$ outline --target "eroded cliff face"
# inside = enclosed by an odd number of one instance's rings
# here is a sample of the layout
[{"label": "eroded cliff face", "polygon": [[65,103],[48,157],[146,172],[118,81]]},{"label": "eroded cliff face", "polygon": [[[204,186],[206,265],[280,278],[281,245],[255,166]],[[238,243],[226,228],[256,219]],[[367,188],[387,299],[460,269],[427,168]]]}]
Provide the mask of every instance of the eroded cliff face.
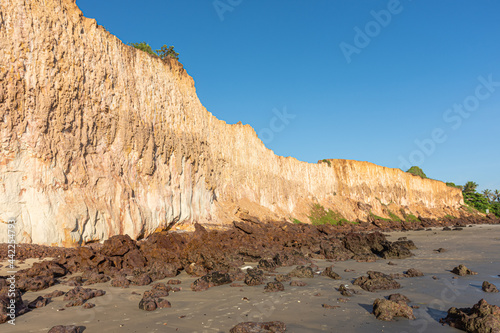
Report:
[{"label": "eroded cliff face", "polygon": [[211,115],[201,104],[196,95],[193,80],[176,60],[164,61],[125,45],[93,20],[85,18],[72,0],[8,0],[0,3],[0,150],[0,242],[7,241],[7,219],[16,218],[17,241],[67,246],[105,239],[113,235],[126,233],[136,239],[172,226],[187,227],[196,221],[220,227],[246,213],[268,220],[297,218],[306,222],[312,203],[319,203],[338,212],[350,220],[366,220],[369,212],[386,217],[389,210],[400,215],[403,211],[428,218],[457,213],[463,201],[461,192],[440,182],[412,176],[399,170],[382,167],[366,162],[331,160],[331,164],[312,164],[278,156],[265,147],[249,125],[229,125]]}]

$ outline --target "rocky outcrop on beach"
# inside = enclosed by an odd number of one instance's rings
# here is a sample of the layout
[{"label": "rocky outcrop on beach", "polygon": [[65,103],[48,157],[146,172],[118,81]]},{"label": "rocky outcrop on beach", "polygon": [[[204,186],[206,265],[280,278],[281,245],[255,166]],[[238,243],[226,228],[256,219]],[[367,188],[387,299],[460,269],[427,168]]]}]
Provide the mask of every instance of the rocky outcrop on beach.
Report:
[{"label": "rocky outcrop on beach", "polygon": [[482,289],[484,292],[493,293],[497,293],[499,292],[498,288],[494,285],[487,281],[484,281],[482,284]]},{"label": "rocky outcrop on beach", "polygon": [[[0,233],[0,243],[7,240],[7,221],[16,220],[16,242],[69,246],[102,241],[116,235],[128,234],[134,241],[169,228],[192,229],[195,222],[222,229],[234,221],[244,221],[250,214],[262,221],[293,220],[307,222],[312,205],[317,204],[336,212],[338,216],[350,221],[367,221],[384,224],[378,217],[404,219],[403,226],[418,217],[425,219],[470,215],[460,207],[464,203],[460,190],[446,185],[442,182],[411,175],[402,171],[359,161],[337,160],[314,164],[276,155],[263,144],[251,126],[239,124],[230,125],[216,118],[204,108],[197,97],[194,82],[180,63],[173,59],[162,60],[126,45],[94,20],[84,17],[74,0],[13,0],[0,2]],[[280,115],[287,122],[289,117],[284,110]]]},{"label": "rocky outcrop on beach", "polygon": [[[208,231],[198,224],[195,233],[173,233],[169,232],[157,233],[142,241],[135,241],[127,235],[114,236],[101,244],[94,244],[76,249],[68,249],[68,253],[61,255],[57,258],[36,263],[29,269],[20,270],[16,276],[16,285],[23,292],[45,289],[57,283],[74,286],[71,292],[66,294],[65,299],[72,301],[71,305],[82,305],[89,299],[100,295],[99,292],[81,287],[110,281],[110,286],[125,288],[131,285],[148,285],[156,281],[175,276],[182,270],[194,276],[201,271],[206,272],[191,284],[191,290],[202,291],[212,287],[230,283],[234,281],[242,281],[251,286],[264,284],[266,275],[260,268],[249,268],[244,271],[240,267],[246,262],[272,262],[275,267],[297,265],[288,274],[275,277],[277,282],[287,282],[292,277],[301,278],[312,278],[319,272],[317,267],[310,265],[312,258],[318,259],[343,260],[356,257],[358,249],[362,247],[365,254],[382,259],[384,249],[392,247],[392,243],[381,233],[338,233],[333,226],[321,226],[321,228],[307,224],[298,225],[282,222],[280,223],[250,223],[241,228],[233,227],[225,231],[215,230]],[[331,266],[325,269],[323,275],[333,279],[340,279]],[[148,296],[144,304],[152,304],[155,299]],[[377,280],[391,278],[374,273]],[[279,290],[281,285],[277,284],[268,288]],[[0,283],[7,284],[5,277],[0,277]],[[193,265],[199,268],[192,271]],[[375,286],[383,288],[385,284]]]},{"label": "rocky outcrop on beach", "polygon": [[380,272],[374,271],[368,271],[367,276],[363,276],[356,278],[353,284],[361,287],[361,288],[370,292],[374,292],[380,290],[400,289],[401,285],[390,276],[386,274]]},{"label": "rocky outcrop on beach", "polygon": [[441,323],[446,323],[453,327],[467,332],[482,333],[489,333],[500,332],[500,307],[488,304],[484,299],[482,299],[471,308],[462,308],[458,309],[453,307],[448,310],[448,314],[446,318],[441,319]]},{"label": "rocky outcrop on beach", "polygon": [[460,276],[473,275],[477,275],[478,273],[471,270],[466,267],[465,265],[461,264],[460,265],[454,268],[453,268],[451,272],[455,274]]},{"label": "rocky outcrop on beach", "polygon": [[394,317],[401,317],[408,318],[410,321],[415,319],[412,308],[403,300],[396,301],[384,299],[377,298],[373,304],[373,313],[378,320],[388,321],[392,321]]}]

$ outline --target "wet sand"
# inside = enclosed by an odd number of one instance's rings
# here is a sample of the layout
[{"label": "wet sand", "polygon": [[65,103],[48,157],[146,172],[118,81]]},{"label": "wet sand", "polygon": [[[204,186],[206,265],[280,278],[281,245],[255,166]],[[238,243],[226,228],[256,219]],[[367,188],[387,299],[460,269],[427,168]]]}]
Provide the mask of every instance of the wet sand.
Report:
[{"label": "wet sand", "polygon": [[[111,287],[109,283],[97,284],[83,287],[106,290],[106,295],[87,301],[97,305],[91,309],[76,307],[66,308],[62,297],[55,298],[45,307],[36,309],[16,319],[16,325],[0,324],[1,332],[46,332],[54,325],[71,325],[86,326],[85,333],[102,332],[228,332],[231,327],[243,321],[284,321],[289,332],[460,332],[455,329],[440,324],[439,319],[446,316],[446,312],[451,306],[470,307],[482,298],[491,304],[500,305],[500,294],[485,293],[481,289],[482,282],[486,280],[500,288],[500,225],[483,225],[465,228],[461,231],[443,231],[439,229],[428,231],[394,232],[388,234],[391,242],[405,236],[414,241],[419,249],[412,251],[416,256],[401,260],[390,260],[397,265],[388,265],[389,260],[380,259],[372,263],[359,263],[352,260],[331,263],[324,260],[314,260],[320,269],[335,264],[335,270],[343,280],[333,280],[327,277],[316,276],[312,279],[300,279],[308,284],[304,287],[291,287],[287,281],[284,292],[264,293],[264,285],[251,287],[239,282],[243,287],[218,286],[202,292],[192,292],[189,285],[196,279],[183,272],[175,278],[182,281],[180,292],[172,293],[167,298],[173,307],[147,312],[139,309],[138,304],[144,291],[150,290],[151,286],[132,287],[124,289]],[[421,308],[413,310],[417,320],[399,319],[393,322],[378,321],[371,313],[373,300],[398,292],[410,298],[411,304]],[[424,273],[424,277],[406,278],[396,280],[402,285],[401,289],[371,293],[352,285],[353,279],[373,270],[385,273],[402,273],[410,268],[416,268]],[[67,291],[73,288],[60,284],[38,292],[28,292],[22,296],[24,301],[32,301],[38,296],[47,294],[55,290]],[[454,279],[450,270],[462,263],[480,274]],[[336,299],[343,297],[336,289],[341,283],[361,292],[344,303]],[[294,267],[280,267],[275,273],[288,273]],[[324,303],[341,307],[333,309],[322,308]],[[1,267],[0,275],[6,275],[6,267]],[[440,253],[433,251],[441,247],[447,252]],[[344,272],[345,268],[355,271]],[[253,267],[257,263],[247,263]],[[269,277],[268,282],[274,279]]]}]

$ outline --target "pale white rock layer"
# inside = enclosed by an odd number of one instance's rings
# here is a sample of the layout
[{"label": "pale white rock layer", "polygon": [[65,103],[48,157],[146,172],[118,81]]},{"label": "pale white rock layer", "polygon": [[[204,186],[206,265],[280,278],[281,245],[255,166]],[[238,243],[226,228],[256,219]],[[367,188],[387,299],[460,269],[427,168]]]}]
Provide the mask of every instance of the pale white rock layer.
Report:
[{"label": "pale white rock layer", "polygon": [[253,215],[263,220],[298,219],[307,222],[312,204],[318,203],[339,213],[348,220],[366,220],[369,212],[386,217],[389,211],[399,215],[411,213],[425,217],[441,217],[446,214],[459,215],[463,199],[460,190],[448,187],[443,183],[410,175],[399,170],[382,167],[366,162],[331,160],[331,164],[311,164],[279,156],[267,149],[249,125],[229,125],[217,119],[202,106],[196,94],[193,80],[176,60],[163,61],[124,44],[91,19],[85,18],[72,0],[9,0],[0,3],[0,242],[7,242],[7,220],[16,218],[16,241],[68,246],[106,239],[113,235],[126,233],[137,239],[172,226],[187,228],[195,222],[221,227],[245,214]]}]

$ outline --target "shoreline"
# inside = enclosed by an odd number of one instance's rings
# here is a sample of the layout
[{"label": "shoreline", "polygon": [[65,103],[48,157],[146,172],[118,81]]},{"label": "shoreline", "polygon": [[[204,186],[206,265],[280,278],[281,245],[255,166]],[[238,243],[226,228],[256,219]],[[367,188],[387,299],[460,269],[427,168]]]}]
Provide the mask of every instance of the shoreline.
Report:
[{"label": "shoreline", "polygon": [[[418,249],[412,251],[414,256],[403,259],[379,259],[374,262],[358,262],[352,259],[334,262],[324,259],[311,259],[321,269],[334,264],[334,269],[343,279],[335,280],[322,276],[302,280],[308,284],[304,287],[293,287],[286,283],[284,292],[264,293],[264,285],[249,287],[240,282],[241,287],[223,285],[199,292],[191,291],[189,286],[197,277],[188,275],[184,270],[175,277],[165,278],[157,282],[164,282],[174,278],[180,280],[181,292],[172,292],[167,298],[173,307],[147,312],[139,309],[138,305],[143,292],[151,289],[151,285],[133,286],[123,289],[110,286],[110,282],[93,284],[83,288],[104,289],[107,295],[89,300],[97,306],[91,309],[77,307],[65,308],[63,298],[54,298],[47,306],[36,309],[16,318],[16,326],[1,324],[2,329],[7,328],[9,332],[45,332],[53,326],[61,324],[74,324],[87,327],[85,332],[156,332],[165,331],[192,332],[227,332],[230,328],[243,321],[283,321],[290,332],[332,332],[337,331],[362,332],[372,331],[385,332],[458,332],[449,326],[442,326],[438,321],[446,316],[446,311],[451,307],[470,307],[483,297],[490,303],[498,305],[498,295],[481,292],[481,284],[485,279],[500,288],[500,259],[497,254],[500,247],[500,225],[479,225],[452,231],[433,230],[409,231],[394,231],[387,234],[387,239],[394,242],[403,237],[413,240]],[[399,318],[393,322],[381,322],[371,314],[373,300],[393,293],[401,293],[410,298],[412,305],[421,306],[413,311],[417,318],[414,322]],[[402,273],[410,268],[416,268],[424,273],[423,277],[397,279],[403,288],[370,293],[352,285],[353,279],[373,270],[385,273]],[[57,290],[68,291],[74,287],[57,284],[47,289],[24,293],[23,300],[29,301]],[[342,283],[361,292],[344,303],[337,300],[342,297],[336,289]],[[461,263],[480,274],[456,279],[450,270]],[[293,266],[276,268],[276,273],[285,274],[292,270]],[[320,306],[326,303],[340,308],[326,309]],[[440,253],[433,251],[439,247],[447,248],[446,252]],[[243,265],[256,266],[257,262],[244,262]],[[272,281],[274,277],[269,275],[265,282]],[[397,265],[387,265],[390,260]]]}]

